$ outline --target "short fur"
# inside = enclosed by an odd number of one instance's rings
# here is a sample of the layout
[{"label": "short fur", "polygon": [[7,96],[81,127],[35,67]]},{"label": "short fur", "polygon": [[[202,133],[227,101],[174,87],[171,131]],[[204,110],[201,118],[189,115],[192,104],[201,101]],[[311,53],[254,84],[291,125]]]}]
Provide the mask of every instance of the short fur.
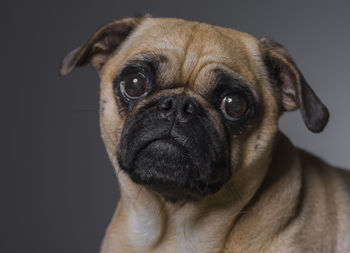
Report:
[{"label": "short fur", "polygon": [[[311,131],[320,132],[328,122],[328,111],[306,82],[286,49],[279,44],[267,39],[258,40],[250,35],[234,30],[201,23],[167,18],[153,18],[146,16],[111,22],[98,30],[86,45],[72,52],[63,60],[60,73],[66,75],[76,67],[92,62],[99,71],[101,79],[100,122],[102,136],[109,156],[116,170],[121,190],[121,198],[107,231],[101,248],[101,253],[148,252],[199,252],[203,253],[268,252],[332,252],[341,253],[350,252],[350,174],[346,171],[332,168],[318,158],[295,147],[278,129],[278,118],[283,112],[300,108],[305,124]],[[193,98],[211,115],[221,139],[230,143],[227,149],[230,155],[232,175],[219,191],[196,200],[167,201],[158,193],[131,180],[128,174],[121,170],[117,158],[120,153],[120,139],[124,126],[151,100],[166,93],[179,94]],[[214,84],[212,73],[217,68],[223,69],[248,85],[260,103],[259,115],[245,130],[225,137],[225,125],[207,98]],[[129,111],[123,107],[114,90],[114,81],[117,75],[130,59],[140,58],[142,54],[150,58],[161,55],[168,60],[162,65],[158,81],[161,91],[140,102]]]}]

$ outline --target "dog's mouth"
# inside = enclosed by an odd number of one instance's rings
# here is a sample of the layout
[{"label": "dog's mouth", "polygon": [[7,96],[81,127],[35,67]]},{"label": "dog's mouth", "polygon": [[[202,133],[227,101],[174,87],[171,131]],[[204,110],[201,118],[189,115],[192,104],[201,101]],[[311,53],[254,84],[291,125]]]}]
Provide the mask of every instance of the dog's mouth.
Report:
[{"label": "dog's mouth", "polygon": [[134,182],[145,186],[151,190],[157,192],[167,200],[174,202],[174,201],[188,199],[192,200],[199,199],[209,194],[215,193],[222,186],[223,182],[222,173],[218,173],[218,169],[208,164],[207,159],[200,159],[207,154],[200,154],[200,150],[191,150],[180,142],[172,138],[160,138],[150,141],[139,148],[134,157],[133,162],[132,169],[128,168],[122,167],[129,175]]},{"label": "dog's mouth", "polygon": [[168,163],[182,163],[180,164],[187,168],[193,167],[193,163],[191,159],[190,153],[188,151],[185,147],[175,140],[171,138],[161,138],[152,141],[141,147],[135,158],[135,164],[136,166],[140,165],[141,167],[144,165],[145,159],[149,159],[149,162],[162,162],[164,159]]}]

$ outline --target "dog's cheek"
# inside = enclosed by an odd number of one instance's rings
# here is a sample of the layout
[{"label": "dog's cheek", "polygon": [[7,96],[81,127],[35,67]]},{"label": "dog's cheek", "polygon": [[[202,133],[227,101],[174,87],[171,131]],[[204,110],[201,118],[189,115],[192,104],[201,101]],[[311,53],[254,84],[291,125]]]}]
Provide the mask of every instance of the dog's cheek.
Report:
[{"label": "dog's cheek", "polygon": [[108,93],[108,92],[101,91],[100,108],[100,125],[101,135],[105,145],[108,154],[113,163],[116,164],[116,158],[115,154],[118,153],[118,144],[124,123],[124,119],[115,101],[115,98]]},{"label": "dog's cheek", "polygon": [[259,114],[250,129],[245,136],[242,136],[244,140],[241,145],[240,163],[242,168],[247,169],[251,167],[258,167],[262,164],[268,162],[268,157],[270,157],[270,153],[273,148],[274,144],[274,140],[278,129],[279,108],[274,95],[273,90],[271,90],[269,85],[262,83],[260,87],[260,101]]},{"label": "dog's cheek", "polygon": [[[243,169],[257,156],[256,153],[260,147],[259,142],[260,144],[259,136],[263,133],[260,133],[261,123],[260,117],[259,117],[246,124],[244,124],[241,126],[237,126],[237,129],[231,129],[225,128],[228,140],[229,162],[233,177],[238,171]],[[262,144],[261,148],[264,148]]]}]

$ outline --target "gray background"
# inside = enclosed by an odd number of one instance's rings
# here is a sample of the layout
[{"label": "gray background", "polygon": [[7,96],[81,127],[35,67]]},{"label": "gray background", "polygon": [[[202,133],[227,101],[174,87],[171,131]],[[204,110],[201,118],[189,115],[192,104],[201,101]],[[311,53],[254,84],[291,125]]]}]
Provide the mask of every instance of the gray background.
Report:
[{"label": "gray background", "polygon": [[190,1],[186,0],[170,1],[85,1],[51,1],[44,0],[1,3],[1,117],[1,130],[2,134],[0,188],[1,201],[0,216],[0,252],[51,252],[97,252],[105,229],[118,201],[118,184],[100,138],[98,122],[98,74],[90,67],[79,69],[66,78],[58,78],[57,73],[58,63],[66,53],[87,40],[98,27],[108,21],[147,12],[157,16],[180,17],[234,28],[248,32],[258,37],[268,36],[280,42],[289,49],[306,78],[319,96],[329,108],[331,116],[330,124],[322,134],[313,134],[307,131],[298,111],[285,115],[280,122],[281,127],[291,138],[295,144],[310,150],[337,166],[350,167],[349,103],[350,15],[350,1],[225,1]]}]

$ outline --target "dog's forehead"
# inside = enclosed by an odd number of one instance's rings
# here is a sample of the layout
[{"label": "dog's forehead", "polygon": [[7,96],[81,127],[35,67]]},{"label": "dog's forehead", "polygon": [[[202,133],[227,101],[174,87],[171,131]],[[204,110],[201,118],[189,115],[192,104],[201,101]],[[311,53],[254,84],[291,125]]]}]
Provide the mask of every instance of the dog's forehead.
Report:
[{"label": "dog's forehead", "polygon": [[112,58],[111,63],[117,68],[128,60],[136,57],[139,55],[150,55],[154,56],[161,55],[168,60],[168,64],[169,76],[174,75],[174,82],[185,83],[194,85],[201,82],[208,77],[209,70],[217,68],[226,68],[240,75],[252,83],[256,82],[260,67],[259,64],[259,52],[257,39],[246,33],[232,29],[215,26],[204,23],[195,22],[191,22],[179,19],[165,18],[148,18],[138,27],[129,39],[124,44],[120,51]]}]

